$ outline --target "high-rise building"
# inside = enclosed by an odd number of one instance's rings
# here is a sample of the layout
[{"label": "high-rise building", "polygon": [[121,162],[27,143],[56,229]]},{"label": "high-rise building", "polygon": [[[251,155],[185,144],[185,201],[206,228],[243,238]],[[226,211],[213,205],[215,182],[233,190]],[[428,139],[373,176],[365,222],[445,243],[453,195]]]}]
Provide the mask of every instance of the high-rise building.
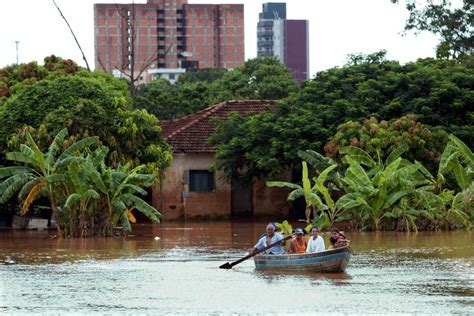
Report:
[{"label": "high-rise building", "polygon": [[308,79],[309,71],[309,24],[307,20],[286,20],[286,3],[264,3],[262,7],[262,11],[259,15],[259,21],[257,25],[257,56],[276,56],[291,70],[293,79],[300,81]]},{"label": "high-rise building", "polygon": [[188,4],[186,0],[148,0],[147,4],[94,4],[95,45],[95,58],[96,68],[111,73],[143,73],[143,80],[147,81],[152,74],[168,73],[172,75],[175,69],[177,74],[181,73],[183,68],[210,68],[214,67],[232,69],[244,63],[244,16],[243,5],[235,4]]}]

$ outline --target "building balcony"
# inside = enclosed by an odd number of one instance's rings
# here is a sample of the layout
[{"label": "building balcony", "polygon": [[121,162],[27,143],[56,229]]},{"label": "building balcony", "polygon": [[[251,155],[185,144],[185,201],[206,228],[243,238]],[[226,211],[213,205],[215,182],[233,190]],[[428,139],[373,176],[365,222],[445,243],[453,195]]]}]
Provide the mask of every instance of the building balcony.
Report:
[{"label": "building balcony", "polygon": [[258,31],[257,33],[257,37],[263,37],[268,36],[273,37],[274,34],[273,31]]},{"label": "building balcony", "polygon": [[259,27],[273,27],[273,20],[260,20],[257,25]]},{"label": "building balcony", "polygon": [[273,50],[268,50],[270,51],[258,51],[257,54],[258,57],[270,56],[274,56],[274,54]]},{"label": "building balcony", "polygon": [[257,47],[273,47],[274,43],[273,41],[261,41],[257,43]]}]

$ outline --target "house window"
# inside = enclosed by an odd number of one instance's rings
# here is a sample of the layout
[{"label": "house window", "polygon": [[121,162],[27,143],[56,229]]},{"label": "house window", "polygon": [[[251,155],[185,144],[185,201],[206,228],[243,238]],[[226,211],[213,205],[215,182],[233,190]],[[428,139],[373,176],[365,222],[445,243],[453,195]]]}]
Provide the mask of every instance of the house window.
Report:
[{"label": "house window", "polygon": [[210,192],[214,190],[214,172],[206,170],[189,170],[189,192]]}]

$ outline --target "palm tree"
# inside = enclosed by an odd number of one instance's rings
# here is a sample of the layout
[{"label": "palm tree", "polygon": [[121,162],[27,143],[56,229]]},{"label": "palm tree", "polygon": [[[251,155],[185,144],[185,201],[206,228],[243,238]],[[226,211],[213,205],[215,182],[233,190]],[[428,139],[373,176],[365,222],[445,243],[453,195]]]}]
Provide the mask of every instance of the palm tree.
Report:
[{"label": "palm tree", "polygon": [[0,168],[0,179],[4,179],[0,186],[0,203],[4,203],[19,191],[18,197],[22,203],[22,212],[26,213],[33,202],[40,197],[47,197],[51,206],[53,216],[57,219],[56,224],[59,236],[62,236],[61,221],[57,209],[58,203],[62,199],[63,191],[61,187],[66,180],[65,169],[70,162],[80,158],[76,154],[89,146],[97,142],[97,137],[89,137],[80,140],[61,152],[65,138],[68,134],[67,129],[62,129],[55,137],[45,154],[41,151],[29,133],[27,133],[27,144],[21,144],[18,152],[11,152],[6,154],[6,159],[21,165]]}]

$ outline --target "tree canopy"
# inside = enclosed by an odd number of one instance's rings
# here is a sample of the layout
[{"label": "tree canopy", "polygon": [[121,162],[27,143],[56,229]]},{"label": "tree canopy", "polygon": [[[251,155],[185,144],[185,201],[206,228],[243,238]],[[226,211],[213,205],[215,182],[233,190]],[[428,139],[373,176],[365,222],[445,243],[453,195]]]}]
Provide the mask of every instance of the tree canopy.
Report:
[{"label": "tree canopy", "polygon": [[247,60],[242,66],[230,71],[223,71],[218,69],[210,70],[205,69],[200,71],[183,74],[175,86],[162,78],[142,86],[138,90],[138,95],[134,100],[134,107],[145,109],[160,119],[174,119],[197,111],[214,104],[228,100],[259,99],[278,100],[284,98],[297,91],[297,87],[291,76],[290,72],[277,58],[266,57]]},{"label": "tree canopy", "polygon": [[339,125],[351,120],[359,123],[367,118],[376,117],[380,120],[389,120],[412,114],[416,116],[419,123],[432,127],[438,127],[461,138],[471,148],[474,144],[474,131],[472,127],[474,116],[472,109],[473,99],[474,74],[471,67],[461,62],[429,59],[423,59],[403,65],[385,59],[385,51],[369,55],[351,55],[347,65],[341,68],[334,68],[318,73],[314,79],[304,83],[301,89],[282,100],[276,112],[253,116],[248,119],[233,119],[221,123],[217,134],[210,139],[218,149],[216,166],[224,170],[228,177],[235,176],[246,170],[246,180],[287,169],[298,162],[298,150],[312,150],[323,152],[324,146],[336,132]]},{"label": "tree canopy", "polygon": [[18,90],[24,86],[33,84],[41,80],[48,78],[65,76],[73,74],[82,69],[75,62],[69,59],[65,60],[56,56],[52,55],[44,58],[44,65],[39,65],[35,62],[25,63],[24,64],[8,66],[0,69],[0,105],[5,102],[7,98],[14,94]]},{"label": "tree canopy", "polygon": [[349,121],[340,125],[334,137],[328,142],[324,148],[326,155],[334,159],[339,160],[341,156],[340,149],[346,146],[354,146],[362,149],[373,157],[379,157],[379,159],[386,159],[390,153],[403,144],[408,145],[404,158],[413,161],[420,161],[432,171],[435,171],[438,165],[438,161],[447,142],[448,138],[448,134],[443,130],[439,128],[432,128],[417,121],[416,116],[410,115],[388,121],[383,120],[379,121],[374,117],[361,121]]},{"label": "tree canopy", "polygon": [[161,136],[161,130],[156,117],[143,110],[136,110],[132,108],[130,95],[126,81],[116,79],[109,75],[99,72],[90,73],[85,71],[80,71],[70,76],[57,76],[39,81],[28,85],[23,85],[16,93],[9,97],[0,109],[0,148],[5,153],[7,149],[7,142],[11,135],[26,125],[31,126],[36,129],[44,126],[49,135],[53,135],[66,126],[74,137],[87,136],[99,136],[100,141],[110,148],[109,160],[116,164],[120,162],[146,163],[153,167],[163,168],[169,165],[171,161],[169,147]]}]

